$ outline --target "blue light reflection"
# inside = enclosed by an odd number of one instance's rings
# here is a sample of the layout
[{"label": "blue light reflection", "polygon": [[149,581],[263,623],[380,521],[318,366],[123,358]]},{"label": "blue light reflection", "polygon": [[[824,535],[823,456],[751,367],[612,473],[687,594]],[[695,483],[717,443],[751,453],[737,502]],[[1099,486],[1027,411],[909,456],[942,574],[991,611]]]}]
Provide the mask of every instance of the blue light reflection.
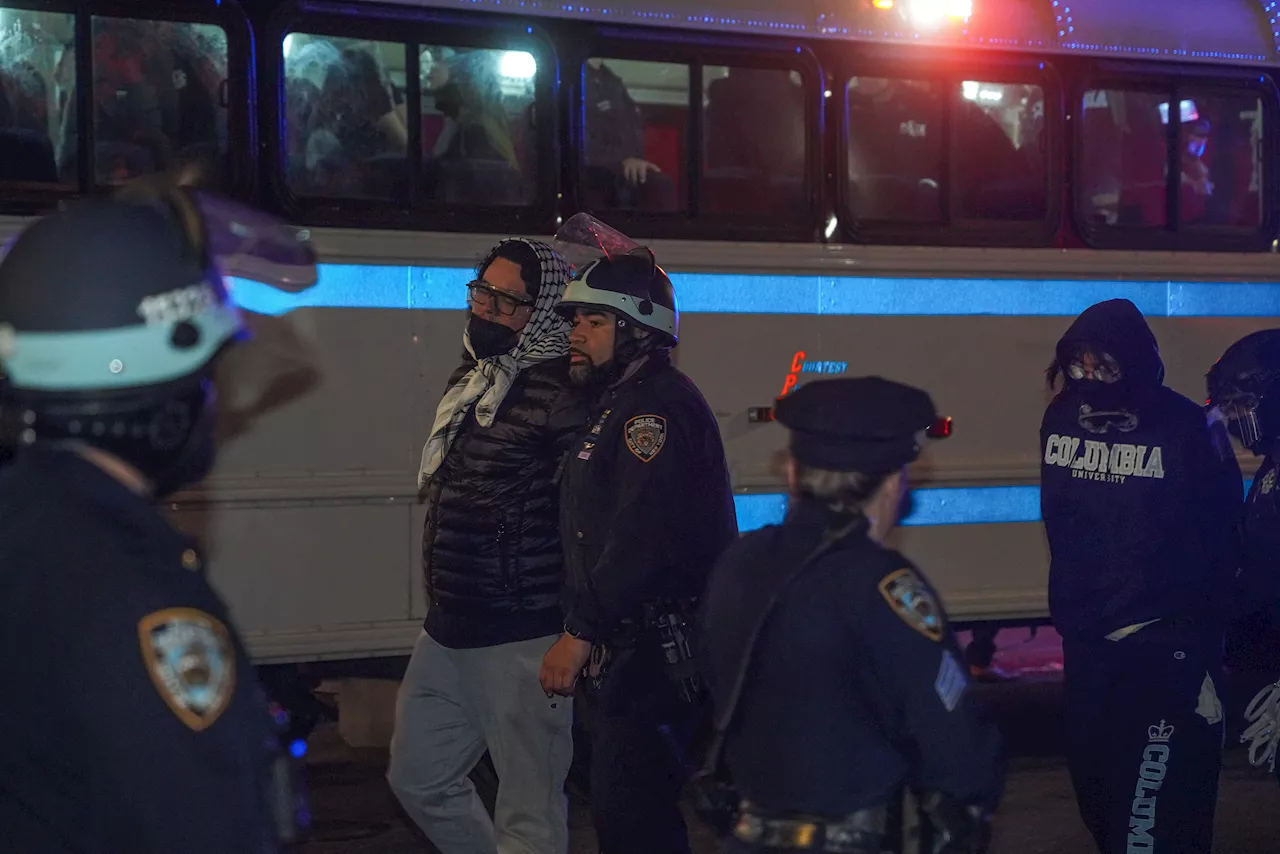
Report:
[{"label": "blue light reflection", "polygon": [[[927,278],[672,273],[682,313],[701,313],[899,316],[919,315],[976,316],[1075,316],[1096,302],[1117,297],[1129,298],[1148,317],[1251,317],[1280,315],[1280,283]],[[472,276],[471,269],[399,265],[327,265],[321,265],[318,285],[300,294],[288,294],[249,280],[231,279],[236,299],[246,310],[278,317],[302,307],[458,310],[465,308],[465,284]]]},{"label": "blue light reflection", "polygon": [[[994,487],[938,487],[913,490],[911,512],[900,522],[904,527],[925,526],[1024,523],[1040,523],[1040,486],[998,486]],[[787,496],[781,493],[735,495],[735,502],[740,533],[783,522],[787,506]],[[1253,479],[1245,478],[1242,491],[1247,494]]]}]

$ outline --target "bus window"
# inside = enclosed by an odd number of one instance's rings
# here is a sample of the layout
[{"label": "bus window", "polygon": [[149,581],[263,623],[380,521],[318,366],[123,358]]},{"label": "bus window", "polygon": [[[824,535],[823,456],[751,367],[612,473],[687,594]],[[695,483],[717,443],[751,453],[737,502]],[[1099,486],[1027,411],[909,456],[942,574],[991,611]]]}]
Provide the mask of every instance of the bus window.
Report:
[{"label": "bus window", "polygon": [[1161,227],[1167,225],[1167,131],[1161,105],[1167,106],[1167,97],[1151,92],[1110,89],[1095,89],[1085,91],[1079,128],[1081,139],[1078,169],[1078,213],[1083,226],[1109,225]]},{"label": "bus window", "polygon": [[799,72],[780,69],[710,66],[704,68],[703,126],[704,168],[701,186],[703,211],[718,214],[804,213],[807,197],[807,135],[803,81]]},{"label": "bus window", "polygon": [[850,215],[855,220],[888,220],[939,225],[945,220],[941,190],[943,155],[945,149],[942,87],[933,82],[869,77],[853,77],[847,86],[848,134],[847,174]]},{"label": "bus window", "polygon": [[[60,147],[63,143],[63,126],[67,106],[75,103],[75,81],[73,51],[68,48],[74,40],[74,15],[22,9],[0,8],[0,181],[49,185],[65,184],[64,189],[74,188],[78,182],[74,169],[61,175],[58,168]],[[72,153],[75,148],[75,127],[73,122],[68,131]]]},{"label": "bus window", "polygon": [[[92,59],[94,114],[95,180],[101,184],[115,184],[147,173],[179,167],[200,169],[200,184],[218,186],[227,159],[227,38],[224,30],[217,25],[96,16],[92,17]],[[69,138],[61,148],[74,175],[75,147]]]},{"label": "bus window", "polygon": [[407,45],[293,32],[283,39],[285,81],[283,158],[287,184],[296,195],[309,196],[407,201],[407,135],[403,80]]},{"label": "bus window", "polygon": [[535,118],[535,85],[538,69],[535,57],[528,52],[443,46],[423,46],[420,57],[424,194],[428,201],[451,204],[519,206],[532,203],[536,194],[539,163]]},{"label": "bus window", "polygon": [[1192,227],[1231,227],[1255,229],[1262,224],[1263,180],[1263,107],[1257,96],[1249,92],[1219,90],[1209,93],[1203,90],[1185,89],[1179,92],[1181,120],[1178,156],[1181,165],[1179,215],[1181,225]]},{"label": "bus window", "polygon": [[687,131],[690,79],[688,65],[658,62],[592,58],[584,66],[585,149],[582,180],[584,209],[626,209],[655,212],[683,210],[686,197]]},{"label": "bus window", "polygon": [[958,219],[1025,221],[1043,220],[1047,213],[1046,131],[1043,89],[1038,85],[962,81],[952,106],[954,199],[954,213]]}]

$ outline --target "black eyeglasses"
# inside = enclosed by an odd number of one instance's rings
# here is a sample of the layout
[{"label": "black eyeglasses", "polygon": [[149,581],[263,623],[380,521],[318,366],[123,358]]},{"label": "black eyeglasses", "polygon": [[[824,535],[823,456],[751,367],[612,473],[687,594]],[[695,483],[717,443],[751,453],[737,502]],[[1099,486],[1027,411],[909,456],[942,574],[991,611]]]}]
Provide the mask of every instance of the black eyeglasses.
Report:
[{"label": "black eyeglasses", "polygon": [[477,307],[484,307],[492,304],[494,308],[501,316],[512,316],[519,308],[534,305],[535,301],[530,298],[517,295],[495,288],[482,280],[474,280],[467,285],[468,295],[468,302]]}]

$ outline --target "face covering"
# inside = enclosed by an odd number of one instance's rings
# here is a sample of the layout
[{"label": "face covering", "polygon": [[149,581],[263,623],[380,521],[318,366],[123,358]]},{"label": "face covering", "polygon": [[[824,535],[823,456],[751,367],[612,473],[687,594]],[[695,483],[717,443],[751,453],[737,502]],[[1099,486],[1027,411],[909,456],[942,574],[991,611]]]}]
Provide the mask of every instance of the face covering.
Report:
[{"label": "face covering", "polygon": [[508,352],[517,346],[519,335],[516,331],[502,324],[484,319],[472,313],[468,323],[467,331],[475,357],[479,359],[490,358]]}]

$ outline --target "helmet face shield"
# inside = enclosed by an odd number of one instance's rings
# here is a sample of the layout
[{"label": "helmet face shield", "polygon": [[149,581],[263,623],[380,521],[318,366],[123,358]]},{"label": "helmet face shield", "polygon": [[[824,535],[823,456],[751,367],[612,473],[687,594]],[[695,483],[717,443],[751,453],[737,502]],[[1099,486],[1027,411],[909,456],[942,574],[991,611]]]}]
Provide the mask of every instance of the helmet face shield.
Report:
[{"label": "helmet face shield", "polygon": [[554,238],[553,247],[579,271],[594,262],[603,259],[610,260],[635,253],[639,250],[646,251],[641,245],[586,212],[575,215],[562,224]]},{"label": "helmet face shield", "polygon": [[232,201],[205,193],[193,193],[204,226],[209,254],[225,276],[252,280],[289,293],[299,293],[315,285],[318,280],[317,255],[313,246],[309,229],[295,226],[269,214]]}]

